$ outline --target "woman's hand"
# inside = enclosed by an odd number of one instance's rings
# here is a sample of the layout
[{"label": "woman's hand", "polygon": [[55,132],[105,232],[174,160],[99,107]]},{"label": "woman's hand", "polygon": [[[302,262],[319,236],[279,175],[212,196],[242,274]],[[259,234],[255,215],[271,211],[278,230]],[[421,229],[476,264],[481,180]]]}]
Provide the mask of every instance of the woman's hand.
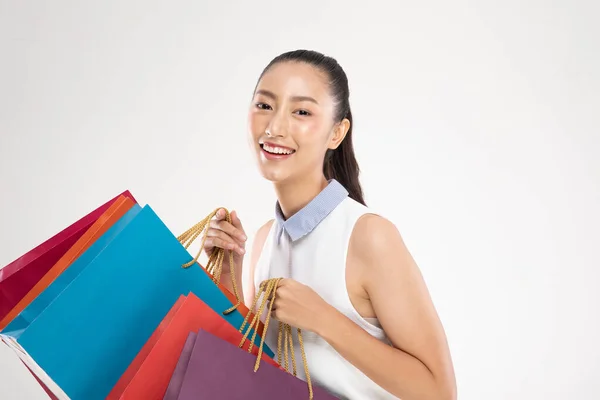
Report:
[{"label": "woman's hand", "polygon": [[314,332],[318,334],[327,321],[332,310],[331,306],[311,288],[297,281],[290,279],[282,279],[279,283],[274,301],[272,317],[295,328]]},{"label": "woman's hand", "polygon": [[231,270],[229,263],[230,259],[230,252],[233,251],[235,268],[235,274],[241,277],[243,258],[245,251],[245,245],[247,238],[242,225],[235,211],[230,212],[232,223],[230,223],[225,219],[226,215],[225,210],[220,209],[210,223],[207,233],[207,238],[204,245],[204,250],[209,257],[216,248],[220,248],[225,249],[225,256],[223,262],[222,274],[229,274]]}]

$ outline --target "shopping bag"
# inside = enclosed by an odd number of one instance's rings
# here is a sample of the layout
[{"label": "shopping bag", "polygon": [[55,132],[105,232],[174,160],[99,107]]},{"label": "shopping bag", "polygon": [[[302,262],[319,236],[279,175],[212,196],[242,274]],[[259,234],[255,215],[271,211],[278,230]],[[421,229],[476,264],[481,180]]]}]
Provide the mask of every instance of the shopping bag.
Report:
[{"label": "shopping bag", "polygon": [[[119,399],[128,386],[127,397],[146,397],[155,392],[153,387],[142,384],[141,389],[136,389],[144,379],[155,382],[161,394],[165,386],[158,385],[159,377],[147,379],[143,373],[137,374],[145,359],[163,333],[165,328],[169,325],[172,318],[182,305],[183,297],[180,297],[136,357],[111,391],[106,399]],[[222,249],[216,249],[211,255],[206,268],[199,268],[204,272],[214,281],[229,300],[233,303],[237,303],[239,299],[219,282],[219,277],[225,253]],[[218,210],[218,208],[193,227],[177,238],[187,248],[200,234],[205,233],[199,249],[202,249],[206,238],[210,220]],[[243,303],[239,302],[237,308],[244,318],[250,318],[254,316]],[[262,321],[258,321],[256,333],[261,336],[264,328]],[[191,310],[195,303],[187,302],[183,311],[179,315]],[[225,209],[225,218],[231,223],[231,214]],[[196,316],[208,312],[199,307]],[[165,364],[161,359],[161,371],[167,371]],[[195,263],[200,254],[198,254],[188,265]],[[138,378],[131,385],[130,383],[136,373]],[[136,391],[145,390],[144,394],[135,395]],[[233,264],[232,254],[229,263]],[[171,325],[171,334],[173,334],[173,325]],[[192,317],[188,322],[195,321]],[[269,348],[268,354],[273,355]],[[207,305],[201,305],[205,310]],[[165,338],[161,342],[164,346]],[[153,371],[146,368],[144,371]],[[151,359],[146,365],[151,364]],[[156,349],[152,351],[156,353]]]},{"label": "shopping bag", "polygon": [[[158,340],[147,354],[144,350],[134,361],[108,396],[106,400],[162,399],[165,393],[180,356],[189,332],[203,329],[214,334],[231,343],[238,344],[242,339],[242,334],[194,294],[190,292],[180,306],[176,303],[177,309]],[[124,386],[123,381],[133,374],[134,376],[121,394],[120,389]],[[265,354],[262,354],[262,358],[265,362],[276,365],[278,364]],[[145,360],[141,364],[136,361],[145,356]],[[254,346],[254,354],[258,354],[258,346]],[[248,349],[250,345],[249,341],[245,343],[244,348]],[[135,370],[138,364],[139,368]]]},{"label": "shopping bag", "polygon": [[4,400],[31,399],[45,399],[58,400],[45,386],[27,367],[1,339],[0,341],[0,397]]},{"label": "shopping bag", "polygon": [[[0,270],[0,319],[4,318],[9,311],[21,300],[41,278],[66,252],[85,232],[120,196],[117,196],[69,226]],[[121,195],[128,197],[135,201],[134,197],[129,191],[125,191]]]},{"label": "shopping bag", "polygon": [[2,330],[30,304],[35,299],[84,252],[134,205],[134,201],[129,198],[121,195],[92,225],[79,239],[34,286],[10,311],[4,318],[0,320],[0,331]]},{"label": "shopping bag", "polygon": [[[251,328],[257,322],[253,319],[238,345],[232,344],[205,330],[201,329],[197,334],[178,395],[177,400],[219,399],[299,399],[334,399],[337,398],[320,387],[312,384],[300,329],[296,329],[301,357],[296,357],[292,327],[279,321],[277,358],[280,366],[284,365],[285,371],[262,361],[261,354],[264,343],[263,337],[256,356],[248,351],[240,348],[251,335]],[[266,310],[265,331],[271,319],[273,301],[267,309],[266,299],[275,298],[280,279],[275,277],[264,282],[259,286],[252,309],[261,301],[256,315],[261,316]],[[297,376],[296,358],[302,360],[304,371],[304,381]],[[239,331],[244,331],[247,320],[246,318]],[[253,341],[248,349],[252,349]]]},{"label": "shopping bag", "polygon": [[0,335],[0,341],[15,353],[21,361],[31,373],[37,382],[39,382],[43,390],[47,393],[51,393],[50,397],[54,400],[72,400],[46,373],[21,347],[14,338],[6,335]]},{"label": "shopping bag", "polygon": [[189,361],[195,342],[197,334],[192,331],[188,335],[178,361],[172,375],[165,393],[163,400],[177,400]]},{"label": "shopping bag", "polygon": [[39,385],[45,392],[51,400],[58,400],[58,398],[54,395],[43,381],[39,378],[37,376],[27,365],[23,363],[27,369],[34,378]]},{"label": "shopping bag", "polygon": [[192,292],[199,297],[225,320],[236,328],[240,327],[244,318],[213,281],[197,264],[189,267],[190,255],[149,206],[145,206],[102,251],[18,337],[7,335],[26,360],[44,372],[62,391],[73,399],[104,399],[130,364],[180,295]]},{"label": "shopping bag", "polygon": [[123,374],[121,376],[106,398],[106,400],[115,399],[119,399],[125,390],[130,384],[136,374],[165,331],[177,312],[184,303],[186,296],[181,295],[155,330]]},{"label": "shopping bag", "polygon": [[319,386],[312,386],[312,397],[305,381],[298,378],[288,372],[267,363],[262,363],[255,373],[256,356],[204,330],[200,330],[197,334],[193,349],[190,357],[177,400],[230,399],[260,400],[269,399],[304,400],[312,398],[318,400],[337,399]]},{"label": "shopping bag", "polygon": [[[20,335],[51,303],[115,237],[119,234],[130,221],[141,211],[141,207],[137,204],[132,204],[128,198],[117,211],[116,215],[111,215],[111,219],[121,213],[125,207],[131,206],[131,208],[119,219],[67,268],[41,293],[3,329],[2,333],[9,334],[17,339]],[[49,273],[54,271],[50,269]]]}]

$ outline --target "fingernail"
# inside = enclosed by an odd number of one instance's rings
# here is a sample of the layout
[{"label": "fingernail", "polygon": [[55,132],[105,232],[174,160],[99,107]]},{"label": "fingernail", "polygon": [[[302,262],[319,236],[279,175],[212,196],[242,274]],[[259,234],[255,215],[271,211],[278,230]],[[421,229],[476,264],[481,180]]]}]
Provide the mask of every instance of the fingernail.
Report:
[{"label": "fingernail", "polygon": [[241,248],[239,248],[239,250],[241,254],[245,254],[245,249]]},{"label": "fingernail", "polygon": [[242,238],[240,239],[246,241],[247,239],[247,237],[248,236],[244,235],[239,236]]}]

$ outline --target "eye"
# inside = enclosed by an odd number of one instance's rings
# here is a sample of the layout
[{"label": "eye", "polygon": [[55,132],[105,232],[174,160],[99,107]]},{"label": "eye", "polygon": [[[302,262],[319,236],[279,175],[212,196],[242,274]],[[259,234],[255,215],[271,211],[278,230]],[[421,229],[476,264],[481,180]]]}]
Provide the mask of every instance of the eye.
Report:
[{"label": "eye", "polygon": [[311,113],[305,110],[298,110],[297,113],[301,116],[310,116],[311,114]]},{"label": "eye", "polygon": [[259,103],[261,102],[257,103],[256,102],[256,107],[262,110],[269,110],[273,109],[269,105],[265,103]]}]

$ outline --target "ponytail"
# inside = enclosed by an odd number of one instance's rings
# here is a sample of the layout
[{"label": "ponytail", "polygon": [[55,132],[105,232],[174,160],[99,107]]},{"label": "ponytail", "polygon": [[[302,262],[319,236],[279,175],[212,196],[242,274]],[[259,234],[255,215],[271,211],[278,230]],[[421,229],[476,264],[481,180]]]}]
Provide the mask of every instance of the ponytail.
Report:
[{"label": "ponytail", "polygon": [[323,170],[326,179],[334,179],[344,186],[349,193],[349,197],[366,206],[363,196],[363,191],[359,179],[360,169],[357,161],[355,157],[352,140],[352,135],[353,123],[351,110],[348,108],[345,118],[350,121],[350,127],[344,139],[338,148],[334,150],[328,150],[325,158]]}]

